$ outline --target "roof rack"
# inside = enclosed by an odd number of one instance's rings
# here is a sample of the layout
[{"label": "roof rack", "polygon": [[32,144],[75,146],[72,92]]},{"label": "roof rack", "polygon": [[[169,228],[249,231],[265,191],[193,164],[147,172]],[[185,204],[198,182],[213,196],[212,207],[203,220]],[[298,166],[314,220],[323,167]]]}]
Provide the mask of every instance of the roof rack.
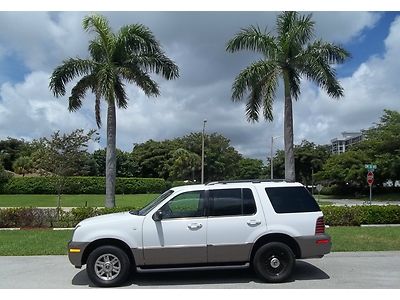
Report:
[{"label": "roof rack", "polygon": [[271,182],[288,182],[284,179],[250,179],[248,180],[227,180],[210,182],[205,185],[209,185],[222,184],[235,183],[252,183]]}]

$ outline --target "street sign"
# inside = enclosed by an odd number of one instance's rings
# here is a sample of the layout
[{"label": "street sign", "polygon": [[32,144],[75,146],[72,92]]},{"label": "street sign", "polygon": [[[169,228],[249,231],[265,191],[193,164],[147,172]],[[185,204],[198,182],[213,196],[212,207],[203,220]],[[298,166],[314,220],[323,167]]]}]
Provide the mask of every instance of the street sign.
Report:
[{"label": "street sign", "polygon": [[377,165],[371,164],[365,164],[365,168],[369,171],[373,171],[377,169]]},{"label": "street sign", "polygon": [[316,188],[319,193],[322,189],[324,187],[320,184],[319,183],[316,187]]},{"label": "street sign", "polygon": [[367,175],[367,183],[371,186],[373,184],[374,180],[374,173],[371,171],[369,171]]}]

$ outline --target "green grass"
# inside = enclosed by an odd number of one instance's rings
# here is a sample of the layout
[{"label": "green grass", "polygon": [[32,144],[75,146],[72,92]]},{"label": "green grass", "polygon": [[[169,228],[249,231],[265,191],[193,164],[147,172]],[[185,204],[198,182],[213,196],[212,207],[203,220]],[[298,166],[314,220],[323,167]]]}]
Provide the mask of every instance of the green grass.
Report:
[{"label": "green grass", "polygon": [[[68,230],[64,231],[42,230],[36,229],[34,230],[6,231],[0,231],[0,256],[21,255],[67,255],[67,242],[71,239],[72,232]],[[332,227],[326,230],[331,235],[333,243],[332,251],[379,251],[400,250],[400,227]]]},{"label": "green grass", "polygon": [[63,231],[43,230],[36,229],[34,230],[4,231],[0,231],[0,256],[16,256],[39,255],[67,255],[67,244],[72,235],[72,231],[68,230]]},{"label": "green grass", "polygon": [[[12,195],[0,195],[0,207],[56,207],[57,205],[57,195],[39,195],[17,194]],[[93,207],[104,207],[105,195],[85,195],[62,195],[61,200],[61,205],[64,207],[82,207],[86,205]],[[158,196],[158,194],[129,194],[125,195],[116,195],[116,205],[120,207],[128,207],[133,206],[138,207],[142,207]]]},{"label": "green grass", "polygon": [[327,233],[332,237],[333,246],[332,251],[379,251],[400,250],[400,227],[332,227],[327,229]]}]

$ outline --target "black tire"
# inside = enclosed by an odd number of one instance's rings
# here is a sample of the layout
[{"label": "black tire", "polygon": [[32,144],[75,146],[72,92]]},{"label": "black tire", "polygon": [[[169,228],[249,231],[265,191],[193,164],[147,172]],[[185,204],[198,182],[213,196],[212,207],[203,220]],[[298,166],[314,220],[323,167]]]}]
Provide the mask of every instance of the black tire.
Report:
[{"label": "black tire", "polygon": [[131,263],[128,256],[125,251],[115,246],[100,246],[92,251],[89,255],[87,261],[87,268],[86,268],[89,279],[97,286],[102,287],[108,287],[119,286],[126,281],[131,269]]},{"label": "black tire", "polygon": [[286,281],[291,275],[295,264],[295,257],[290,247],[283,243],[277,242],[271,242],[260,247],[255,254],[253,260],[253,267],[258,276],[263,280],[267,282],[273,283],[277,283]]}]

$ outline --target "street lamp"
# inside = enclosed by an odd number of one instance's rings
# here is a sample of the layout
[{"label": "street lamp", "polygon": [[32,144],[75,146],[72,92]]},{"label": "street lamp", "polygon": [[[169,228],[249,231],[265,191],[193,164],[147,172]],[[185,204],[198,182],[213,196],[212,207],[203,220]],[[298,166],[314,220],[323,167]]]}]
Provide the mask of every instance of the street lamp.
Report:
[{"label": "street lamp", "polygon": [[202,155],[201,160],[202,158],[201,167],[201,184],[204,184],[204,146],[205,130],[205,126],[207,121],[205,118],[203,121],[202,142]]},{"label": "street lamp", "polygon": [[270,170],[271,174],[271,181],[273,178],[273,143],[274,139],[282,137],[283,136],[274,136],[276,137],[271,136],[271,172]]}]

